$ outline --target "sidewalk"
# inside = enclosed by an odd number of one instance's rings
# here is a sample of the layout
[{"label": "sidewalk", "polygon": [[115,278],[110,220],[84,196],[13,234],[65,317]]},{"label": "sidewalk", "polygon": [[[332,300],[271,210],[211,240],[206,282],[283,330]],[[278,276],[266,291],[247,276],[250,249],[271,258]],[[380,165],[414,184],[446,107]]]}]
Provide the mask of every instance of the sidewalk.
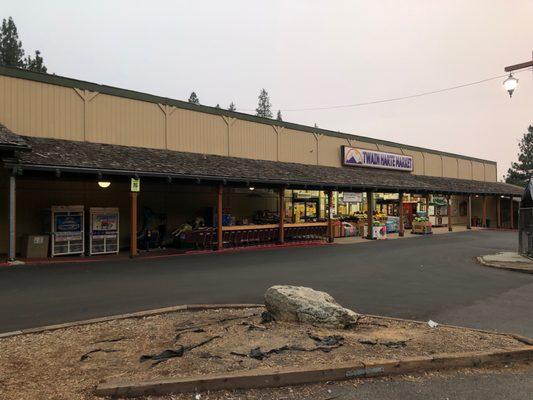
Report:
[{"label": "sidewalk", "polygon": [[[199,249],[178,249],[174,248],[158,249],[153,249],[150,251],[145,251],[141,250],[137,256],[132,260],[165,258],[188,255],[224,253],[270,249],[293,247],[301,247],[331,245],[323,240],[310,240],[308,241],[302,241],[286,242],[282,244],[268,243],[266,244],[232,248],[225,248],[221,250]],[[9,262],[4,258],[0,258],[0,267],[10,267],[28,265],[39,265],[62,264],[102,262],[105,261],[110,262],[130,259],[129,251],[121,251],[120,253],[114,254],[91,256],[84,255],[72,256],[60,256],[53,258],[35,258],[29,259],[19,258],[14,262]]]},{"label": "sidewalk", "polygon": [[495,254],[477,257],[477,260],[483,265],[496,268],[506,269],[519,272],[528,273],[533,273],[533,259],[528,258],[521,255],[515,252],[503,252]]},{"label": "sidewalk", "polygon": [[[432,235],[437,235],[453,233],[468,231],[467,227],[459,226],[453,226],[453,231],[449,232],[447,227],[434,227]],[[350,237],[336,238],[334,243],[343,244],[350,244],[357,243],[368,242],[369,240],[359,236],[357,237]],[[412,234],[410,230],[405,230],[405,235],[401,238],[398,233],[387,234],[387,238],[384,240],[403,239],[415,237],[427,236],[428,235]],[[480,228],[472,228],[472,230],[480,230]]]}]

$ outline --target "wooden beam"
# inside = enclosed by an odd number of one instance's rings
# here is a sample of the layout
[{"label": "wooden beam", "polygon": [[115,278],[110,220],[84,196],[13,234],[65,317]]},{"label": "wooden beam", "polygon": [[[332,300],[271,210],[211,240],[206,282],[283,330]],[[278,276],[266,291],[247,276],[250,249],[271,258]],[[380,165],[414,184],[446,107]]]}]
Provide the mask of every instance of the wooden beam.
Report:
[{"label": "wooden beam", "polygon": [[9,211],[8,234],[9,241],[8,256],[8,261],[15,261],[16,257],[16,178],[13,173],[9,178]]},{"label": "wooden beam", "polygon": [[467,229],[471,229],[472,227],[472,196],[470,195],[468,195],[467,204]]},{"label": "wooden beam", "polygon": [[428,220],[429,220],[429,209],[430,199],[429,201],[430,196],[428,193],[425,197],[425,207]]},{"label": "wooden beam", "polygon": [[373,215],[374,211],[373,200],[373,192],[369,191],[367,191],[367,224],[368,230],[367,239],[373,240],[374,239],[373,234]]},{"label": "wooden beam", "polygon": [[404,197],[404,195],[401,191],[399,194],[399,237],[403,237],[405,232],[404,227],[404,201],[403,203]]},{"label": "wooden beam", "polygon": [[131,210],[130,219],[130,257],[134,257],[138,255],[137,244],[137,236],[138,226],[137,222],[138,214],[138,192],[130,192],[130,212]]},{"label": "wooden beam", "polygon": [[285,200],[284,196],[285,188],[283,187],[279,189],[279,232],[278,239],[280,244],[284,244],[284,227],[285,205]]},{"label": "wooden beam", "polygon": [[502,224],[501,221],[501,196],[497,196],[497,218],[496,225],[498,229],[500,229]]},{"label": "wooden beam", "polygon": [[452,232],[452,225],[451,216],[452,218],[451,209],[451,197],[449,194],[447,197],[447,207],[448,229],[449,232]]},{"label": "wooden beam", "polygon": [[481,224],[483,228],[486,228],[487,226],[487,201],[486,203],[487,196],[485,195],[483,195],[482,200],[482,222]]},{"label": "wooden beam", "polygon": [[223,247],[223,233],[222,229],[223,219],[223,185],[219,183],[218,187],[217,206],[217,247],[220,251]]},{"label": "wooden beam", "polygon": [[327,219],[328,225],[328,242],[331,243],[334,241],[334,234],[332,217],[333,201],[333,195],[332,190],[328,190],[327,192],[328,202]]},{"label": "wooden beam", "polygon": [[521,69],[527,68],[533,66],[533,61],[528,61],[526,62],[525,62],[509,66],[505,67],[504,70],[506,72],[510,72]]}]

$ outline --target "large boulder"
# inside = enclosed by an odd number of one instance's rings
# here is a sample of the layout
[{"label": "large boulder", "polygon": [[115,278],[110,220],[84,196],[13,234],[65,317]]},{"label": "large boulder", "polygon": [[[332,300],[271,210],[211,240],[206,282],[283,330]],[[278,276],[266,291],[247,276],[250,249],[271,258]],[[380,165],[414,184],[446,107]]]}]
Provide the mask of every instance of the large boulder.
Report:
[{"label": "large boulder", "polygon": [[271,314],[274,320],[281,321],[297,322],[336,328],[346,328],[355,325],[360,315],[351,310],[344,308],[337,303],[329,294],[306,287],[302,287],[286,285],[271,286],[265,293],[265,304],[267,309]]}]

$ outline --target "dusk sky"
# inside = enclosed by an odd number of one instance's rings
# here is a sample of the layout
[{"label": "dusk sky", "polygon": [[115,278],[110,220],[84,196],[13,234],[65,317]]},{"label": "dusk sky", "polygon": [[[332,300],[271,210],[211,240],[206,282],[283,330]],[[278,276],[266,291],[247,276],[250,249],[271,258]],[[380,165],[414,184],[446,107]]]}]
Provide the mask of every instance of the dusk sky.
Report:
[{"label": "dusk sky", "polygon": [[291,109],[337,106],[412,95],[503,75],[505,66],[531,60],[533,48],[533,0],[426,1],[315,1],[309,0],[273,1],[51,1],[0,0],[1,19],[13,15],[26,51],[41,50],[50,73],[186,100],[192,90],[196,91],[202,104],[227,106],[234,100],[239,111],[254,113],[260,88],[267,88],[276,113],[281,108],[284,120],[335,130],[498,161],[499,180],[516,157],[518,140],[533,121],[533,74],[530,70],[518,73],[519,86],[511,100],[502,86],[503,78],[456,90],[407,100],[359,107],[306,111],[287,111]]}]

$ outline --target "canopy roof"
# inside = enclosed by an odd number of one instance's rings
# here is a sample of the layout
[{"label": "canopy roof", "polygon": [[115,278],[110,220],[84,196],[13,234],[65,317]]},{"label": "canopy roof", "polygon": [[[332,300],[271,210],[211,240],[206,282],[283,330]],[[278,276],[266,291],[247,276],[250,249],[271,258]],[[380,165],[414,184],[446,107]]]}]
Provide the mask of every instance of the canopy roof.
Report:
[{"label": "canopy roof", "polygon": [[14,133],[2,124],[0,122],[0,149],[6,150],[7,149],[29,149],[28,145],[22,137]]},{"label": "canopy roof", "polygon": [[498,182],[486,182],[449,178],[422,176],[405,172],[359,167],[331,167],[203,154],[84,142],[22,136],[17,137],[27,147],[31,147],[31,151],[17,153],[15,157],[3,160],[6,166],[20,168],[24,170],[42,170],[111,175],[121,175],[171,178],[179,180],[194,180],[275,186],[286,185],[294,188],[352,190],[372,190],[386,192],[437,193],[462,194],[522,195],[523,189],[516,186]]}]

